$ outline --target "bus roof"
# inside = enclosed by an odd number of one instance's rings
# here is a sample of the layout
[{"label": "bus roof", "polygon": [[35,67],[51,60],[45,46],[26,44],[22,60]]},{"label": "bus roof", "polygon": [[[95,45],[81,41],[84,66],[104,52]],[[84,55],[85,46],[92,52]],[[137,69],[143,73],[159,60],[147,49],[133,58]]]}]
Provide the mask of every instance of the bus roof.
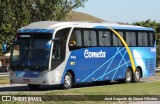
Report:
[{"label": "bus roof", "polygon": [[83,22],[84,21],[75,22],[77,21],[73,22],[65,22],[49,21],[42,21],[38,22],[34,22],[30,24],[27,26],[21,28],[17,31],[20,31],[28,29],[42,29],[47,30],[45,29],[50,30],[55,30],[56,28],[64,26],[65,28],[65,26],[68,27],[66,26],[72,27],[87,28],[102,28],[104,29],[108,27],[115,29],[130,30],[141,30],[154,31],[154,29],[152,28],[144,27],[140,26],[128,25],[124,25],[116,23],[106,22],[99,23]]}]

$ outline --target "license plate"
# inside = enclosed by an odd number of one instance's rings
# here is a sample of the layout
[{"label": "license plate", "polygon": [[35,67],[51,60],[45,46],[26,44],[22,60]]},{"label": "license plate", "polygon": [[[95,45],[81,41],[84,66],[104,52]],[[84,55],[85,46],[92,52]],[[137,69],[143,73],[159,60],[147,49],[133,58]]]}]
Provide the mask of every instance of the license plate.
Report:
[{"label": "license plate", "polygon": [[23,82],[30,82],[30,79],[23,79]]}]

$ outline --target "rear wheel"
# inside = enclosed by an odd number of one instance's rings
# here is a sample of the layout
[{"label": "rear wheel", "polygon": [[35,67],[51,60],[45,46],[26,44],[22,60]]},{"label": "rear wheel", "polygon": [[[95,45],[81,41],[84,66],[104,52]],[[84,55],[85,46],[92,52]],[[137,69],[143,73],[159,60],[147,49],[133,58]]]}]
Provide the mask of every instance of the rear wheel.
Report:
[{"label": "rear wheel", "polygon": [[65,75],[64,80],[64,84],[61,86],[65,89],[68,89],[72,87],[73,81],[72,76],[70,72],[67,72]]},{"label": "rear wheel", "polygon": [[141,73],[139,68],[136,68],[135,74],[134,72],[133,75],[133,82],[135,83],[139,82],[141,77]]},{"label": "rear wheel", "polygon": [[29,89],[32,90],[39,90],[37,89],[41,86],[40,85],[28,84]]}]

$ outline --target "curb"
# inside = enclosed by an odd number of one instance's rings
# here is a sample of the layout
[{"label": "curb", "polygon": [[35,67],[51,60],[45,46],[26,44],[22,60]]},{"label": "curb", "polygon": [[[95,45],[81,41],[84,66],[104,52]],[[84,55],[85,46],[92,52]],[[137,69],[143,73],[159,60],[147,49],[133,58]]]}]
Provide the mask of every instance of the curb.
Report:
[{"label": "curb", "polygon": [[1,74],[0,72],[0,77],[8,77],[9,76],[9,72],[2,72]]}]

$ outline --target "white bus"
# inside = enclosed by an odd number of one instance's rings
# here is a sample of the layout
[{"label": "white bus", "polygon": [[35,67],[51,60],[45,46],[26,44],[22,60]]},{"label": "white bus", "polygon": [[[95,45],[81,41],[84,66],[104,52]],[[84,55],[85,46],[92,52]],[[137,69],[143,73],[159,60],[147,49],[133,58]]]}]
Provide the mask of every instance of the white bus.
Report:
[{"label": "white bus", "polygon": [[54,85],[59,84],[63,86],[63,88],[71,88],[73,83],[93,82],[102,81],[109,81],[114,80],[127,83],[135,82],[139,81],[141,77],[147,77],[155,74],[156,58],[156,48],[154,32],[152,28],[128,25],[122,25],[114,23],[100,23],[78,22],[64,22],[46,21],[41,22],[35,22],[28,25],[18,30],[13,42],[13,47],[11,53],[11,59],[10,82],[13,83],[24,84],[28,84],[29,89],[37,89],[41,85]]}]

